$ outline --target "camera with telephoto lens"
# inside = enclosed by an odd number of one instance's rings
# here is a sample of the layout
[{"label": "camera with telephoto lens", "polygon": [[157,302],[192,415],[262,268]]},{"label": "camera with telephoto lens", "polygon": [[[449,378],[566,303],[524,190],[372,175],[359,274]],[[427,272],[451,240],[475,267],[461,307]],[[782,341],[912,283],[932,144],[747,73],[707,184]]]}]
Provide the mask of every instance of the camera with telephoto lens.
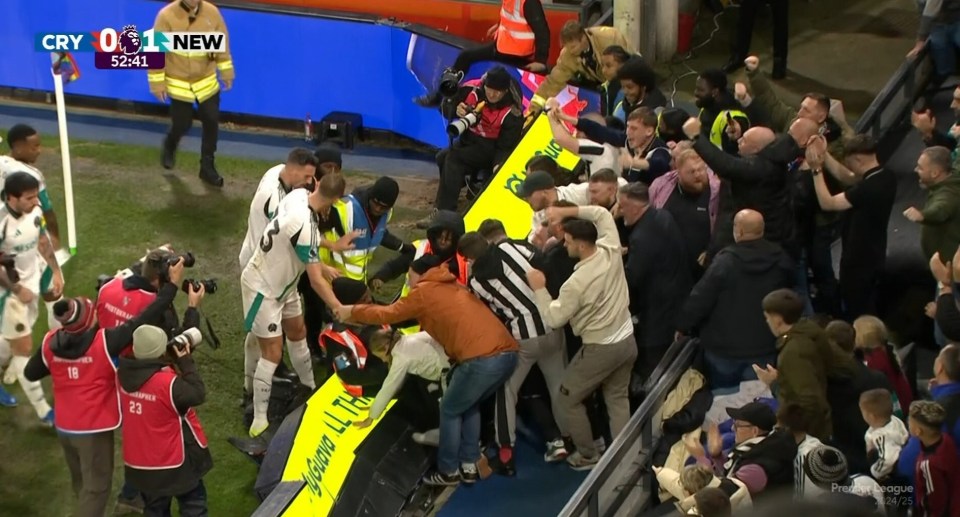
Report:
[{"label": "camera with telephoto lens", "polygon": [[218,287],[215,279],[202,279],[198,280],[192,279],[185,279],[181,286],[182,292],[189,294],[189,288],[192,284],[194,291],[199,291],[201,284],[204,288],[206,294],[212,294],[216,293]]},{"label": "camera with telephoto lens", "polygon": [[440,79],[438,91],[441,96],[449,98],[454,96],[459,92],[460,82],[463,78],[463,72],[457,71],[451,68],[447,68],[443,72]]},{"label": "camera with telephoto lens", "polygon": [[485,106],[485,102],[481,101],[475,108],[464,116],[453,121],[447,126],[447,135],[452,138],[460,136],[470,128],[474,126],[479,122],[481,113]]},{"label": "camera with telephoto lens", "polygon": [[[201,331],[196,328],[188,328],[178,335],[169,340],[167,344],[168,349],[176,348],[182,352],[189,350],[192,353],[203,341],[203,337]],[[209,345],[216,350],[219,346],[212,342]]]},{"label": "camera with telephoto lens", "polygon": [[6,254],[0,253],[0,265],[4,270],[10,283],[14,284],[20,281],[19,273],[17,272],[15,264],[15,254]]}]

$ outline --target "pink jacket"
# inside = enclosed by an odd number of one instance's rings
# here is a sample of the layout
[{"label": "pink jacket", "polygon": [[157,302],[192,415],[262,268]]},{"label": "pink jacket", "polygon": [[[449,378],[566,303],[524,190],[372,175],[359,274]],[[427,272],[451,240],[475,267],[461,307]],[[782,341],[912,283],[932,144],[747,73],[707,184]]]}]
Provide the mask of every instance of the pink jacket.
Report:
[{"label": "pink jacket", "polygon": [[[649,195],[652,206],[658,209],[662,209],[673,192],[676,187],[678,180],[678,170],[673,170],[654,180],[649,189]],[[719,206],[720,179],[712,171],[708,171],[708,181],[710,189],[710,197],[708,207],[712,234],[714,230]]]}]

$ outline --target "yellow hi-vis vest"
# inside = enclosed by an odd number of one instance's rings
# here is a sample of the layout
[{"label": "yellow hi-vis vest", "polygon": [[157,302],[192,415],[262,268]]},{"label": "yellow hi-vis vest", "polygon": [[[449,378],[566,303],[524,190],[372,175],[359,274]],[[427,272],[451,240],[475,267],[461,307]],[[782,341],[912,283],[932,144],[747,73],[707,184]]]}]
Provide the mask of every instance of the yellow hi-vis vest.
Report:
[{"label": "yellow hi-vis vest", "polygon": [[[739,110],[723,110],[716,117],[712,125],[709,136],[710,142],[714,144],[717,147],[722,148],[723,144],[723,136],[728,125],[728,115],[732,118],[741,118],[746,119],[749,123],[749,119],[745,113]],[[702,116],[703,110],[702,108],[698,116]]]},{"label": "yellow hi-vis vest", "polygon": [[[386,232],[386,227],[392,216],[392,210],[383,215],[377,223],[376,229],[371,231],[371,223],[366,211],[359,200],[351,194],[334,203],[333,208],[337,213],[345,235],[355,230],[361,233],[353,242],[354,249],[341,252],[333,252],[325,248],[320,248],[320,258],[325,264],[334,266],[346,277],[366,283],[368,266],[373,257],[373,253],[380,244]],[[342,237],[336,230],[329,230],[324,235],[324,239],[333,242]]]}]

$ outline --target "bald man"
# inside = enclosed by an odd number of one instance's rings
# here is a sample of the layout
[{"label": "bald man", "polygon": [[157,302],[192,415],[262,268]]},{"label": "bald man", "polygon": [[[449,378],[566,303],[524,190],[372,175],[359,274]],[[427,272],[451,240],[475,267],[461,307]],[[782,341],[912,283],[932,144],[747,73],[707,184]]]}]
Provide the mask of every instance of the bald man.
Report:
[{"label": "bald man", "polygon": [[732,243],[718,253],[700,281],[696,284],[677,319],[678,335],[699,335],[705,354],[711,389],[738,388],[740,381],[757,379],[751,364],[756,361],[766,361],[757,364],[775,364],[776,356],[775,340],[767,327],[762,310],[762,300],[770,292],[777,289],[792,287],[796,278],[794,262],[781,247],[765,238],[765,221],[760,212],[745,208],[733,217]]},{"label": "bald man", "polygon": [[[720,206],[714,241],[708,254],[712,255],[732,242],[731,226],[734,213],[744,209],[753,209],[762,214],[766,222],[766,239],[779,243],[793,256],[797,256],[794,235],[794,215],[791,209],[789,166],[803,154],[802,147],[797,143],[797,139],[789,135],[776,135],[767,127],[754,127],[745,132],[738,142],[739,156],[730,155],[712,145],[708,140],[700,136],[700,121],[692,116],[684,125],[684,132],[694,143],[694,148],[707,164],[722,180]],[[797,138],[805,136],[805,125],[801,124],[796,127]]]}]

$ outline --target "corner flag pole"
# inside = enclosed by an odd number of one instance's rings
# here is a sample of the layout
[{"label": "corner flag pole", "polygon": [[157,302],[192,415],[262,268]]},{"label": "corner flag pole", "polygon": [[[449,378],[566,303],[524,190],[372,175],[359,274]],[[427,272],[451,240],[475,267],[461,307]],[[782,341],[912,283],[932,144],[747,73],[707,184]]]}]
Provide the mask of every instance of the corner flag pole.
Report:
[{"label": "corner flag pole", "polygon": [[[75,211],[72,178],[71,164],[63,87],[64,83],[60,67],[66,64],[71,68],[74,67],[67,54],[60,54],[59,58],[55,61],[51,70],[53,75],[61,153],[64,184],[64,193],[66,202],[67,220],[68,246],[70,255],[75,255],[77,251]],[[72,78],[74,70],[66,71]]]}]

